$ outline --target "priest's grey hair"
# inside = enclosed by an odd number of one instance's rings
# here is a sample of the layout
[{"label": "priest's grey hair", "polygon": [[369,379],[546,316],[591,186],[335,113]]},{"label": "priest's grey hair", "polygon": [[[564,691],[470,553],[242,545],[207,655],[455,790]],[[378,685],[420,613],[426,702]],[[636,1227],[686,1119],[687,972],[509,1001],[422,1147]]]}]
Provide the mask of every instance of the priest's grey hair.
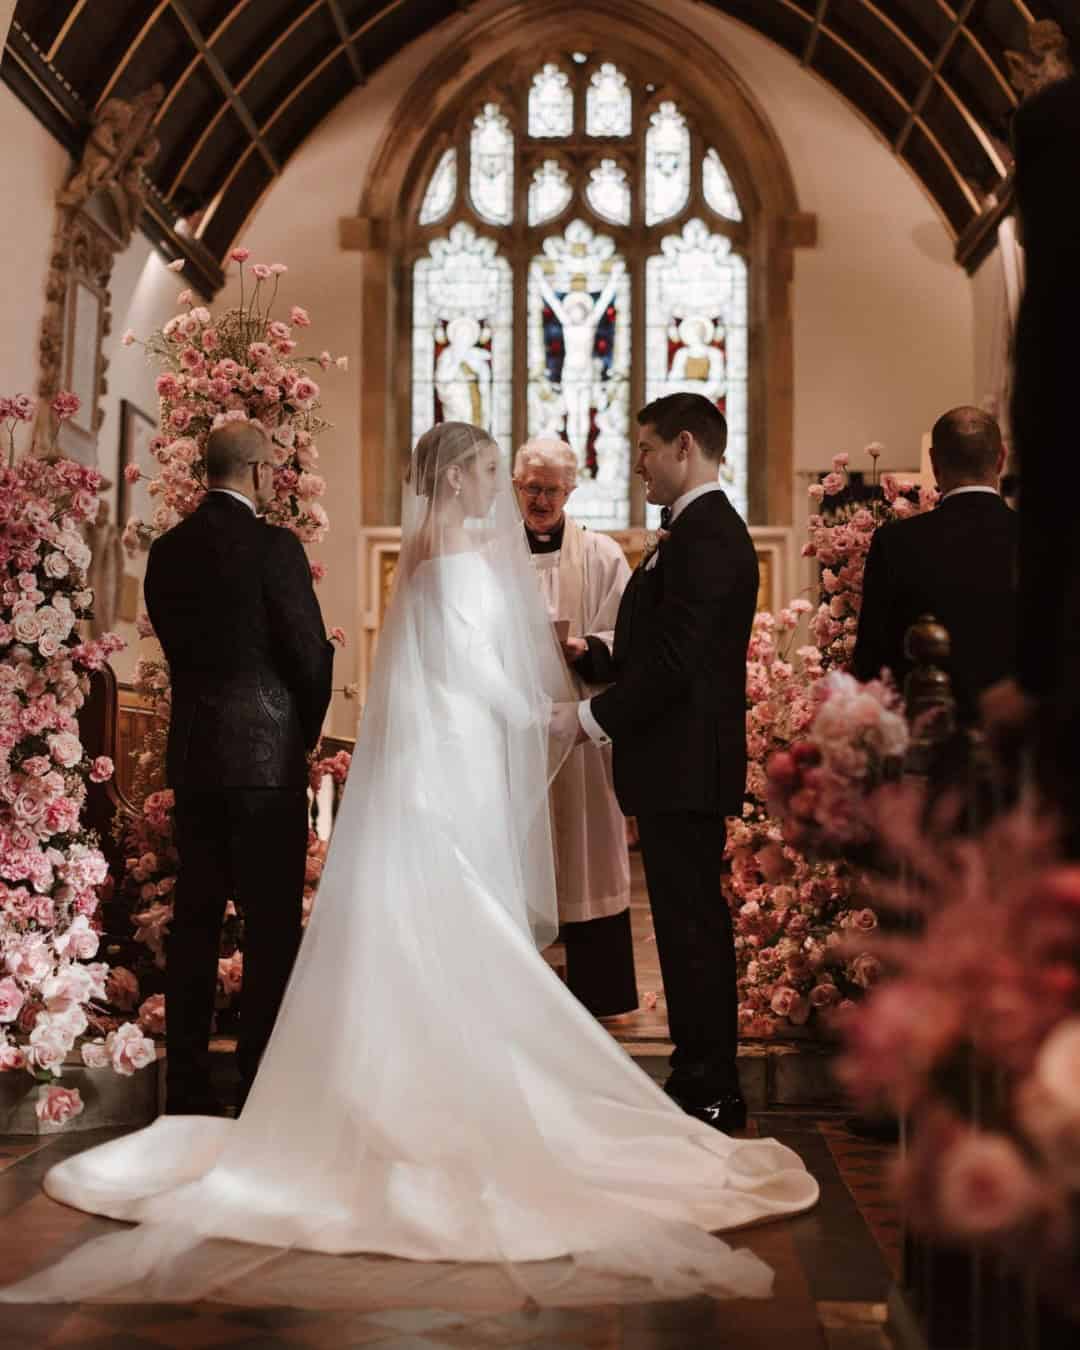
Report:
[{"label": "priest's grey hair", "polygon": [[513,477],[517,482],[530,468],[552,468],[562,472],[568,492],[576,486],[578,465],[577,455],[569,444],[555,436],[541,435],[529,439],[518,450],[515,457]]}]

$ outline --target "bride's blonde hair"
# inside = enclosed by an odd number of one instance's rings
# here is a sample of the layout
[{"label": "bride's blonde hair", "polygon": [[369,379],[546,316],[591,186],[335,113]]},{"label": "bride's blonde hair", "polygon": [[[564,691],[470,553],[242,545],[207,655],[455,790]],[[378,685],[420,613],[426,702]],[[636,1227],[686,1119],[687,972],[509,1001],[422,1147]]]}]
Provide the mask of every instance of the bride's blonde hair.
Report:
[{"label": "bride's blonde hair", "polygon": [[412,481],[416,495],[433,499],[439,484],[452,465],[467,465],[487,446],[495,444],[489,432],[477,426],[463,422],[449,421],[437,424],[424,433],[416,444],[406,481]]}]

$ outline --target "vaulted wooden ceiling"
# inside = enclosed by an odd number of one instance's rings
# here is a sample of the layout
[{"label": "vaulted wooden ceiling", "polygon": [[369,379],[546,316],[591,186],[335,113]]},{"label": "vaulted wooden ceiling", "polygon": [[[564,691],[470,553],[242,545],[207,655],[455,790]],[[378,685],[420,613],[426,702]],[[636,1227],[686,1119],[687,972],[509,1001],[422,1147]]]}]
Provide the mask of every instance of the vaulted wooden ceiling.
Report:
[{"label": "vaulted wooden ceiling", "polygon": [[[339,101],[411,41],[461,13],[468,0],[83,0],[19,0],[1,67],[5,80],[76,154],[80,150],[95,109],[109,96],[132,96],[159,80],[167,90],[155,130],[162,150],[152,167],[147,227],[172,253],[182,250],[211,289],[220,281],[220,261],[255,204],[305,138]],[[1080,54],[1080,0],[701,0],[764,34],[836,89],[867,119],[922,182],[954,230],[958,260],[972,266],[992,242],[994,225],[1008,206],[1010,190],[1009,122],[1016,100],[1008,82],[1005,51],[1025,47],[1027,25],[1035,19],[1057,19]],[[196,238],[176,223],[203,211]]]}]

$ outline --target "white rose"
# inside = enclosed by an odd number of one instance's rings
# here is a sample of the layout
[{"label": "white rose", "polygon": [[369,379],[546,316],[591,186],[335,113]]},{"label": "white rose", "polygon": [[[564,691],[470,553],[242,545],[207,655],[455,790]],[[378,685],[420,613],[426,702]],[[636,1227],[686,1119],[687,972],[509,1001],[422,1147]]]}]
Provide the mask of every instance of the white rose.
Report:
[{"label": "white rose", "polygon": [[47,659],[51,659],[58,655],[61,645],[57,638],[46,632],[38,641],[38,649],[40,654]]},{"label": "white rose", "polygon": [[1039,1051],[1034,1070],[1035,1079],[1043,1090],[1056,1105],[1080,1118],[1080,1017],[1073,1017],[1060,1022],[1050,1034]]},{"label": "white rose", "polygon": [[81,1048],[81,1054],[84,1065],[92,1069],[103,1069],[110,1066],[110,1056],[103,1040],[98,1040],[92,1042],[84,1043]]},{"label": "white rose", "polygon": [[61,579],[68,575],[70,564],[61,552],[52,552],[46,556],[43,564],[46,575],[55,579]]},{"label": "white rose", "polygon": [[17,641],[21,643],[36,643],[42,634],[42,625],[36,611],[23,610],[14,615],[12,626],[13,632]]}]

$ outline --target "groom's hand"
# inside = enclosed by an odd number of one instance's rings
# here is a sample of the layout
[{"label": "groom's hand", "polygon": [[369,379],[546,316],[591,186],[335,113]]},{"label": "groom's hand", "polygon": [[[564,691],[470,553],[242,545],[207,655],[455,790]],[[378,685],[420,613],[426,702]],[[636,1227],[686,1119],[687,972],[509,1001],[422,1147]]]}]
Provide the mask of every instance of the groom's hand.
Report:
[{"label": "groom's hand", "polygon": [[569,636],[561,642],[562,651],[567,662],[571,666],[588,651],[588,642],[582,637]]}]

